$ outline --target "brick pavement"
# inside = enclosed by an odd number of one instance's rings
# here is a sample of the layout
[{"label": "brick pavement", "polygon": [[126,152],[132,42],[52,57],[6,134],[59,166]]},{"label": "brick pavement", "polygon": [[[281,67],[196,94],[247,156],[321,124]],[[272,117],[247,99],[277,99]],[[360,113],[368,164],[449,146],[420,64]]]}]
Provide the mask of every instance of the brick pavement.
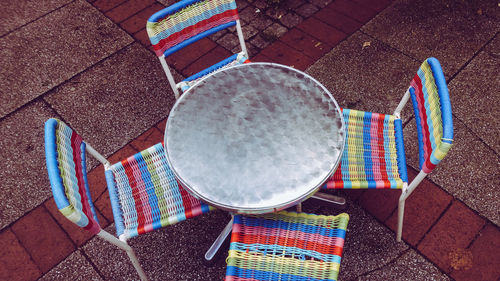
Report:
[{"label": "brick pavement", "polygon": [[[304,70],[357,30],[392,2],[388,0],[358,0],[354,1],[340,0],[291,0],[278,7],[271,6],[265,1],[243,0],[238,2],[243,27],[252,60],[276,62]],[[500,261],[500,233],[498,227],[458,200],[429,180],[425,180],[407,201],[403,237],[405,241],[454,280],[494,280],[500,277],[498,265]],[[0,234],[0,246],[5,252],[0,257],[0,280],[35,280],[52,269],[91,238],[89,234],[68,221],[57,211],[52,197],[2,230]],[[153,0],[98,0],[89,2],[146,48],[151,49],[144,26],[147,18],[155,11],[161,9],[164,5]],[[234,32],[203,39],[168,58],[170,65],[179,73],[186,77],[227,56],[236,47],[227,42],[235,37]],[[344,193],[394,232],[396,226],[398,191],[351,190]],[[89,180],[101,224],[106,228],[113,220],[101,164],[89,173]],[[145,148],[162,140],[166,118],[109,157],[115,161]],[[411,178],[418,173],[408,166]]]}]

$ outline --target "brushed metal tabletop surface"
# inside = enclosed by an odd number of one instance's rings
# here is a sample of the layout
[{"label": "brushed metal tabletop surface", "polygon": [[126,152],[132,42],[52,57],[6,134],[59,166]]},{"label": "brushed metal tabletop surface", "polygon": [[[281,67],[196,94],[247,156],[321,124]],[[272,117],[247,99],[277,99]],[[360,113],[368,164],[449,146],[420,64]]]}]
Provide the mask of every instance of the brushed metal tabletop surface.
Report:
[{"label": "brushed metal tabletop surface", "polygon": [[165,142],[167,159],[176,177],[187,190],[202,200],[218,208],[240,213],[265,213],[293,206],[313,194],[335,171],[344,147],[345,134],[344,123],[340,109],[332,95],[321,84],[305,73],[283,65],[268,63],[250,63],[228,68],[206,77],[191,88],[179,98],[170,113],[165,130]]}]

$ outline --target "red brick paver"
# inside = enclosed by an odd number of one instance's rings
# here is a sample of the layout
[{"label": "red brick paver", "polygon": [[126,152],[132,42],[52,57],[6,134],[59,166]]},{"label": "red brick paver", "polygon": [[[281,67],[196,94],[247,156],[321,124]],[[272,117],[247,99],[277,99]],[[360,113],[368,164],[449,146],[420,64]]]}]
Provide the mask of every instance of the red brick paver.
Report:
[{"label": "red brick paver", "polygon": [[151,5],[156,1],[152,0],[129,0],[107,12],[104,14],[107,16],[115,23],[119,23],[130,17],[135,14],[147,7]]},{"label": "red brick paver", "polygon": [[[424,235],[437,220],[452,201],[452,197],[430,181],[425,179],[420,184],[405,202],[405,211],[403,229],[403,239],[415,247]],[[397,212],[394,212],[392,216],[387,220],[386,224],[395,232],[397,228]],[[412,168],[408,169],[410,181],[415,177],[416,173]]]},{"label": "red brick paver", "polygon": [[260,52],[264,55],[269,58],[274,62],[290,66],[300,70],[304,70],[316,61],[309,57],[289,46],[280,41],[277,41]]},{"label": "red brick paver", "polygon": [[[184,69],[195,61],[214,49],[218,45],[208,38],[204,38],[178,51],[166,58],[168,64],[174,68],[179,72]],[[219,59],[222,60],[223,58]]]},{"label": "red brick paver", "polygon": [[223,47],[217,45],[216,47],[209,52],[203,55],[193,63],[182,71],[182,74],[187,77],[197,73],[231,56],[232,54]]},{"label": "red brick paver", "polygon": [[148,7],[136,14],[131,17],[120,23],[120,26],[124,29],[129,33],[135,33],[142,29],[144,29],[146,25],[147,21],[150,17],[152,15],[156,12],[164,8],[164,6],[160,4],[156,3],[154,3],[154,4]]},{"label": "red brick paver", "polygon": [[35,280],[40,277],[42,273],[21,244],[12,231],[9,228],[4,230],[0,234],[0,246],[1,250],[0,261],[0,280],[18,281]]},{"label": "red brick paver", "polygon": [[327,44],[331,46],[336,46],[339,42],[348,36],[343,32],[313,17],[311,17],[298,25],[297,28]]},{"label": "red brick paver", "polygon": [[356,21],[349,17],[338,12],[331,8],[326,8],[321,10],[314,15],[314,17],[342,31],[347,34],[351,34],[358,30],[362,25],[362,24]]},{"label": "red brick paver", "polygon": [[452,264],[453,270],[450,275],[458,281],[463,280],[488,281],[489,280],[499,280],[500,276],[500,233],[499,229],[491,224],[488,224],[480,233],[480,235],[473,243],[470,248],[466,250],[464,255],[456,257],[456,258]]},{"label": "red brick paver", "polygon": [[485,221],[477,215],[470,209],[462,203],[458,201],[454,201],[450,207],[425,237],[418,246],[418,250],[435,263],[446,273],[450,272],[452,268],[452,262],[455,256],[462,254],[484,225]]},{"label": "red brick paver", "polygon": [[397,208],[399,198],[401,194],[401,190],[385,189],[367,189],[358,199],[358,201],[361,206],[381,221],[385,221]]},{"label": "red brick paver", "polygon": [[105,12],[106,12],[128,0],[98,0],[94,2],[93,1],[93,6],[99,9],[100,11]]},{"label": "red brick paver", "polygon": [[74,245],[55,220],[51,216],[42,204],[13,224],[12,230],[29,253],[40,269],[45,273],[65,258],[76,249]]},{"label": "red brick paver", "polygon": [[281,41],[285,43],[289,46],[315,60],[319,59],[322,56],[328,52],[331,48],[330,46],[318,40],[298,29],[292,29],[279,39]]},{"label": "red brick paver", "polygon": [[130,145],[136,149],[136,150],[141,151],[150,147],[158,143],[163,141],[163,136],[162,132],[155,127],[153,127],[148,130],[135,139]]},{"label": "red brick paver", "polygon": [[327,7],[338,11],[356,20],[361,23],[365,23],[369,21],[373,17],[378,13],[364,5],[348,0],[337,0],[333,2]]}]

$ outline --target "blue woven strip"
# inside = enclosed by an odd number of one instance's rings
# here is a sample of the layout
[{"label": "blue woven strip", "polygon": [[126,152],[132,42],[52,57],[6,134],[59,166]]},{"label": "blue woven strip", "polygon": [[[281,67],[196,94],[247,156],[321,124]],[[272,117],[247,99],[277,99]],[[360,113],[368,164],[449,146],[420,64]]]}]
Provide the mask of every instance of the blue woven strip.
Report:
[{"label": "blue woven strip", "polygon": [[[344,188],[352,188],[352,183],[350,179],[349,168],[348,170],[349,164],[348,153],[349,149],[349,145],[347,141],[345,141],[345,144],[343,153],[341,157],[341,168],[342,180],[344,183]],[[343,114],[344,122],[346,126],[345,133],[346,131],[346,140],[350,139],[349,138],[349,119],[350,109],[343,109]]]},{"label": "blue woven strip", "polygon": [[148,206],[151,208],[152,224],[153,229],[161,228],[160,217],[160,212],[158,204],[158,199],[156,195],[153,183],[151,179],[151,175],[148,169],[146,161],[145,161],[141,152],[139,152],[133,156],[137,162],[137,168],[139,168],[140,174],[145,186],[145,190],[148,196],[148,202],[149,202]]},{"label": "blue woven strip", "polygon": [[395,136],[397,155],[397,160],[398,170],[401,178],[403,182],[408,182],[405,151],[404,146],[403,132],[402,121],[401,119],[396,119],[394,124],[395,128]]},{"label": "blue woven strip", "polygon": [[65,194],[65,191],[62,179],[59,171],[57,159],[56,129],[58,121],[52,118],[45,121],[44,134],[46,163],[53,196],[58,209],[62,209],[70,205]]},{"label": "blue woven strip", "polygon": [[124,229],[125,229],[123,220],[123,216],[120,205],[118,196],[118,192],[117,192],[113,173],[110,169],[105,171],[106,181],[110,198],[111,205],[117,234],[117,236],[119,236],[124,233]]},{"label": "blue woven strip", "polygon": [[84,183],[85,190],[88,201],[94,220],[99,224],[99,220],[98,220],[92,200],[88,184],[87,175],[86,170],[87,172],[86,163],[86,146],[85,142],[82,142],[81,146],[82,172]]},{"label": "blue woven strip", "polygon": [[[258,226],[269,228],[278,228],[286,230],[290,230],[301,231],[306,233],[315,234],[319,234],[323,236],[330,237],[336,237],[345,239],[345,230],[336,228],[335,229],[327,228],[319,226],[297,223],[293,223],[284,221],[278,221],[266,219],[258,218],[248,217],[245,221],[244,225],[253,227]],[[237,221],[234,222],[236,225]]]},{"label": "blue woven strip", "polygon": [[411,88],[409,89],[415,116],[417,130],[417,134],[419,151],[419,168],[422,169],[424,161],[425,161],[424,156],[423,138],[422,127],[419,120],[420,120],[420,114],[416,97],[415,90],[413,87],[409,87]]},{"label": "blue woven strip", "polygon": [[453,139],[453,124],[451,106],[448,89],[444,75],[441,67],[439,61],[435,58],[432,57],[427,59],[433,73],[435,81],[436,86],[438,90],[438,94],[440,98],[440,102],[441,116],[443,124],[443,138],[448,139]]},{"label": "blue woven strip", "polygon": [[220,68],[237,59],[238,54],[235,54],[223,60],[218,63],[211,66],[187,78],[184,80],[182,81],[192,81],[204,76]]},{"label": "blue woven strip", "polygon": [[363,153],[365,174],[366,180],[368,183],[368,188],[376,188],[376,184],[374,180],[373,169],[372,157],[371,152],[371,134],[370,134],[372,114],[371,112],[364,112],[363,121]]},{"label": "blue woven strip", "polygon": [[[243,278],[251,278],[251,279],[267,281],[268,280],[282,280],[305,281],[325,281],[325,279],[316,279],[317,278],[299,276],[295,275],[286,274],[282,274],[274,272],[263,271],[259,270],[249,269],[240,268],[232,266],[228,266],[226,272],[226,276],[233,276]],[[336,280],[334,279],[326,279],[327,280]]]},{"label": "blue woven strip", "polygon": [[227,28],[236,25],[236,21],[232,21],[215,27],[200,33],[183,41],[176,45],[164,51],[164,56],[167,57],[172,54],[189,45],[198,41],[199,40],[211,35],[219,31]]}]

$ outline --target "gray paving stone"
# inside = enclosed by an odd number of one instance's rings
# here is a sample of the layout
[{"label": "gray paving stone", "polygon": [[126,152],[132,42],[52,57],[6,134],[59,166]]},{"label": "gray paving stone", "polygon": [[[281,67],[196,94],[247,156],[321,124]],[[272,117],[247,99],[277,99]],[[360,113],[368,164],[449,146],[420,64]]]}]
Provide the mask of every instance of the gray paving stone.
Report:
[{"label": "gray paving stone", "polygon": [[54,112],[44,102],[35,102],[0,121],[0,160],[0,203],[0,230],[27,212],[37,206],[50,197],[51,191],[45,164],[44,139],[44,123],[48,118],[56,116]]},{"label": "gray paving stone", "polygon": [[81,251],[76,251],[69,256],[46,274],[41,278],[37,280],[41,281],[64,280],[81,281],[85,281],[89,280],[98,281],[103,280],[95,270],[92,266],[80,252]]},{"label": "gray paving stone", "polygon": [[[500,225],[500,188],[500,157],[494,153],[492,149],[487,146],[458,119],[454,117],[454,144],[449,153],[432,172],[427,176],[433,181],[454,196],[496,224]],[[418,148],[415,122],[412,119],[404,129],[406,155],[408,164],[419,171],[418,160]]]},{"label": "gray paving stone", "polygon": [[500,67],[500,36],[497,36],[495,40],[488,46],[487,50],[480,53],[449,83],[450,96],[454,116],[465,123],[468,128],[470,129],[500,156],[500,142],[498,138],[498,130],[500,127],[500,90],[500,77],[499,73]]},{"label": "gray paving stone", "polygon": [[[225,275],[226,266],[225,259],[228,249],[227,245],[222,247],[220,254],[211,265],[204,263],[204,254],[218,235],[230,218],[226,212],[220,211],[212,211],[210,213],[133,238],[128,242],[136,252],[139,260],[150,280],[191,280],[195,281],[214,280],[222,280]],[[85,252],[103,275],[110,280],[136,280],[138,276],[128,258],[124,252],[97,237],[83,247]],[[115,234],[114,225],[106,229],[111,233]]]},{"label": "gray paving stone", "polygon": [[[332,94],[341,107],[387,114],[392,114],[402,98],[418,68],[421,63],[411,59],[381,42],[367,35],[357,32],[340,44],[305,71],[324,85]],[[403,118],[407,118],[413,114],[412,109],[407,106],[403,112]],[[362,47],[368,44],[370,46]]]},{"label": "gray paving stone", "polygon": [[366,275],[357,278],[358,281],[367,280],[374,281],[381,280],[401,280],[399,281],[408,280],[450,280],[450,278],[444,274],[440,272],[440,270],[412,249],[408,249],[404,254],[397,258],[394,262],[389,264]]},{"label": "gray paving stone", "polygon": [[421,61],[428,57],[433,56],[439,60],[446,71],[445,75],[447,78],[451,77],[490,39],[500,30],[500,26],[497,20],[483,13],[478,13],[479,6],[490,12],[490,6],[497,5],[494,1],[453,1],[399,0],[387,8],[362,28],[363,31],[385,42],[406,54],[411,56]]},{"label": "gray paving stone", "polygon": [[297,25],[302,22],[303,18],[298,15],[292,12],[290,12],[280,18],[280,22],[288,28],[291,28]]},{"label": "gray paving stone", "polygon": [[52,11],[72,1],[70,0],[58,0],[36,1],[21,0],[19,1],[3,1],[0,7],[0,13],[3,17],[0,17],[0,37],[11,31]]},{"label": "gray paving stone", "polygon": [[134,40],[84,0],[78,0],[0,38],[0,63],[2,67],[0,71],[0,90],[3,100],[0,104],[0,118],[31,100],[41,95],[95,63],[108,56]]},{"label": "gray paving stone", "polygon": [[296,9],[296,12],[303,17],[307,18],[308,17],[312,15],[319,10],[315,5],[308,3],[307,3]]},{"label": "gray paving stone", "polygon": [[262,34],[263,34],[263,36],[267,38],[271,41],[274,41],[286,33],[288,30],[287,28],[277,23],[275,23],[265,29]]},{"label": "gray paving stone", "polygon": [[165,75],[157,58],[138,43],[134,43],[78,76],[65,83],[44,98],[82,137],[98,151],[106,156],[116,151],[167,116],[175,100]]},{"label": "gray paving stone", "polygon": [[237,35],[236,35],[232,33],[227,33],[219,39],[218,38],[217,43],[229,50],[231,50],[235,47],[239,45],[239,41]]}]

